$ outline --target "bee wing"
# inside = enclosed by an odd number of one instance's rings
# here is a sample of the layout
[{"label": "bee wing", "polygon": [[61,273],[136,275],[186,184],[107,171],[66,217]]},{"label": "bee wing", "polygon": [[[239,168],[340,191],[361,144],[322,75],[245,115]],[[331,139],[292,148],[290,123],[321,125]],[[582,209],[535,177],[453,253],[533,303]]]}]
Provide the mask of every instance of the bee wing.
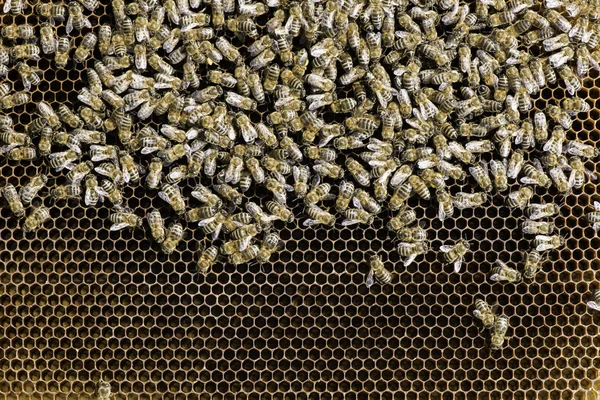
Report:
[{"label": "bee wing", "polygon": [[376,167],[385,165],[385,161],[377,160],[372,160],[367,163],[372,167]]},{"label": "bee wing", "polygon": [[461,258],[460,256],[454,263],[454,270],[456,273],[460,272],[463,260],[462,256]]},{"label": "bee wing", "polygon": [[446,253],[453,249],[454,246],[450,245],[442,245],[439,250],[445,253]]},{"label": "bee wing", "polygon": [[130,179],[130,175],[128,169],[129,168],[123,168],[122,172],[123,178],[123,180],[125,183],[129,183]]},{"label": "bee wing", "polygon": [[[92,190],[87,190],[84,197],[84,202],[86,206],[89,206],[93,204],[95,199],[96,201],[98,200],[95,198],[94,193]],[[99,195],[98,192],[97,194]]]},{"label": "bee wing", "polygon": [[110,231],[114,231],[121,230],[129,226],[129,224],[125,223],[120,223],[118,224],[114,224],[110,227]]},{"label": "bee wing", "polygon": [[160,198],[164,201],[169,204],[171,204],[170,200],[168,196],[165,192],[161,191],[158,194]]},{"label": "bee wing", "polygon": [[569,187],[573,188],[575,186],[576,182],[576,176],[577,174],[575,170],[572,170],[569,176],[568,181]]},{"label": "bee wing", "polygon": [[596,311],[600,311],[600,306],[594,301],[588,301],[587,304],[587,306],[591,309]]},{"label": "bee wing", "polygon": [[212,217],[199,221],[198,226],[202,227],[205,226],[211,222],[215,220],[216,217],[212,216],[214,217]]},{"label": "bee wing", "polygon": [[352,199],[352,203],[354,206],[355,207],[361,210],[363,209],[363,208],[358,198],[354,197]]},{"label": "bee wing", "polygon": [[522,177],[520,180],[520,182],[526,184],[537,185],[539,184],[538,180],[534,179],[535,178],[526,177]]},{"label": "bee wing", "polygon": [[483,316],[482,314],[479,310],[475,309],[473,312],[474,317],[481,320],[482,318],[483,320]]},{"label": "bee wing", "polygon": [[309,227],[315,225],[319,224],[320,222],[317,220],[312,219],[308,219],[303,222],[303,226]]},{"label": "bee wing", "polygon": [[406,257],[403,263],[404,266],[408,266],[409,265],[416,259],[417,255],[413,255]]},{"label": "bee wing", "polygon": [[342,226],[349,226],[353,225],[358,224],[361,222],[358,220],[345,219],[342,223],[341,222]]},{"label": "bee wing", "polygon": [[371,268],[369,272],[367,275],[365,282],[365,283],[368,289],[369,288],[374,284],[374,270],[372,269]]},{"label": "bee wing", "polygon": [[6,153],[15,148],[19,145],[15,144],[11,144],[9,145],[1,146],[0,151],[2,154]]},{"label": "bee wing", "polygon": [[596,210],[599,211],[600,211],[600,202],[596,201],[594,201],[593,205]]},{"label": "bee wing", "polygon": [[536,248],[536,250],[540,252],[543,251],[550,250],[554,247],[550,244],[548,243],[540,243]]},{"label": "bee wing", "polygon": [[222,226],[222,224],[219,224],[219,225],[212,234],[212,239],[214,240],[218,239]]},{"label": "bee wing", "polygon": [[252,239],[252,236],[249,236],[243,240],[240,244],[239,249],[239,251],[244,251],[250,243]]},{"label": "bee wing", "polygon": [[[69,34],[73,29],[73,23],[72,25],[73,18],[70,14],[67,20],[66,27],[66,33]],[[6,8],[6,3],[5,6]]]},{"label": "bee wing", "polygon": [[443,221],[446,217],[447,216],[445,212],[442,204],[440,202],[439,206],[438,215],[438,219],[439,217],[440,221]]},{"label": "bee wing", "polygon": [[490,280],[493,281],[498,282],[502,280],[501,276],[499,274],[495,273],[490,276]]},{"label": "bee wing", "polygon": [[[141,153],[147,155],[145,154],[150,154],[159,149],[156,147],[144,147],[143,149],[142,147]],[[166,153],[164,151],[160,151],[157,155],[162,156]]]},{"label": "bee wing", "polygon": [[5,14],[10,12],[11,6],[11,0],[5,0],[4,6],[3,7],[3,11]]}]

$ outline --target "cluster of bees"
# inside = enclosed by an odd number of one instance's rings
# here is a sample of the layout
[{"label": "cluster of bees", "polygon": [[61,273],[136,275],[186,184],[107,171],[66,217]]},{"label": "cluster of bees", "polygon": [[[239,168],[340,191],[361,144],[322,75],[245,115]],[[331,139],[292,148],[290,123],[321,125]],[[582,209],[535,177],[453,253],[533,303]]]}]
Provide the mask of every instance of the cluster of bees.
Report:
[{"label": "cluster of bees", "polygon": [[[300,1],[166,0],[110,1],[113,22],[93,30],[86,13],[99,7],[96,0],[79,0],[63,4],[39,3],[33,8],[42,26],[7,25],[0,32],[7,46],[0,48],[0,74],[16,68],[25,90],[11,93],[11,84],[0,84],[0,106],[6,110],[30,102],[29,92],[41,79],[27,61],[52,56],[57,69],[85,63],[87,83],[78,93],[78,106],[37,104],[38,116],[21,132],[16,132],[10,117],[0,117],[1,152],[10,160],[45,158],[50,169],[64,172],[66,182],[48,191],[54,200],[79,199],[89,206],[111,203],[111,230],[140,229],[146,220],[151,235],[167,255],[176,250],[188,225],[197,224],[214,243],[200,249],[196,270],[205,274],[224,256],[229,263],[267,262],[281,244],[272,224],[278,220],[290,223],[301,217],[304,227],[370,225],[385,209],[396,213],[386,224],[399,238],[398,250],[406,266],[430,250],[426,230],[414,225],[416,214],[405,205],[412,196],[437,203],[439,220],[450,218],[459,210],[484,206],[495,192],[505,196],[507,207],[525,210],[522,232],[534,236],[532,250],[525,255],[523,274],[499,260],[490,273],[490,280],[514,282],[535,277],[545,253],[565,244],[549,219],[559,212],[558,205],[531,203],[536,191],[550,188],[565,196],[597,177],[584,165],[599,154],[595,146],[566,138],[575,116],[591,107],[576,95],[591,67],[600,71],[599,1],[544,0],[541,8],[534,8],[534,0],[356,0]],[[140,184],[159,196],[170,210],[151,210],[143,217],[125,206],[122,188]],[[4,186],[2,193],[15,216],[20,218],[49,179],[41,174],[20,189]],[[482,300],[476,304],[476,317],[492,330],[491,348],[501,348],[509,321]],[[564,85],[569,97],[534,113],[532,100],[547,86]],[[464,241],[440,247],[443,260],[459,272],[470,243]],[[367,285],[392,282],[393,275],[376,254],[371,257]],[[22,226],[27,232],[39,228],[50,216],[47,208],[35,204]],[[78,45],[69,37],[57,37],[56,25],[65,23],[67,33],[86,31]],[[23,1],[7,0],[3,10],[15,16],[22,12]],[[182,186],[192,186],[191,199],[183,196]],[[302,212],[290,207],[298,199],[304,204]],[[456,191],[467,181],[471,190]],[[266,196],[249,196],[264,191]]]}]

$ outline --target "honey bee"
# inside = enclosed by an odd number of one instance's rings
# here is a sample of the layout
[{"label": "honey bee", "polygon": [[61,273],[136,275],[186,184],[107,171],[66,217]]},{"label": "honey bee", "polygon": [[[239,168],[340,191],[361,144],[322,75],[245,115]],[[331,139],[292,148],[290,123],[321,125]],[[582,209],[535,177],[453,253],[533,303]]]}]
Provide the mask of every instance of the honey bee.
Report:
[{"label": "honey bee", "polygon": [[128,228],[132,229],[137,227],[141,227],[142,223],[142,218],[130,212],[117,212],[110,215],[109,219],[113,224],[110,228],[111,231],[115,231],[125,229],[123,228]]},{"label": "honey bee", "polygon": [[549,236],[547,235],[537,235],[533,241],[533,245],[537,251],[543,251],[557,249],[565,245],[565,240],[562,236],[556,235]]},{"label": "honey bee", "polygon": [[566,153],[575,156],[585,158],[596,158],[600,153],[598,149],[592,145],[583,143],[576,140],[572,140],[566,143]]},{"label": "honey bee", "polygon": [[250,245],[243,251],[235,253],[229,256],[229,262],[234,265],[238,265],[246,263],[251,261],[256,258],[260,250],[258,246],[254,245]]},{"label": "honey bee", "polygon": [[367,187],[370,185],[370,174],[359,162],[349,156],[346,160],[346,166],[349,172],[354,178],[359,185]]},{"label": "honey bee", "polygon": [[342,226],[348,226],[358,224],[372,225],[374,220],[374,216],[366,211],[359,209],[348,209],[343,212],[343,214],[346,219],[342,221]]},{"label": "honey bee", "polygon": [[307,207],[306,211],[309,218],[303,222],[303,226],[308,226],[306,227],[315,226],[321,224],[328,226],[333,226],[335,222],[335,216],[315,205],[311,205]]},{"label": "honey bee", "polygon": [[89,57],[94,48],[96,44],[98,39],[96,35],[92,32],[88,32],[84,37],[79,47],[76,48],[73,58],[75,62],[82,63]]},{"label": "honey bee", "polygon": [[211,246],[205,250],[202,246],[199,249],[199,257],[197,262],[196,267],[197,272],[206,275],[210,270],[217,260],[219,253],[219,249],[215,246]]},{"label": "honey bee", "polygon": [[491,306],[483,299],[475,299],[475,309],[473,312],[474,317],[481,320],[485,328],[492,329],[497,317],[494,311],[498,308],[498,304]]},{"label": "honey bee", "polygon": [[161,199],[170,205],[173,210],[176,214],[180,215],[184,214],[186,206],[184,198],[178,188],[169,184],[165,183],[161,188],[161,190],[158,194]]},{"label": "honey bee", "polygon": [[535,166],[530,163],[525,163],[522,169],[522,171],[525,176],[522,177],[520,181],[526,184],[539,185],[546,188],[550,186],[552,182],[551,182],[550,178],[546,175],[541,166],[538,162],[538,166]]},{"label": "honey bee", "polygon": [[80,199],[81,195],[81,188],[79,184],[76,185],[72,184],[63,185],[57,186],[49,192],[51,196],[55,201],[59,200],[74,199]]},{"label": "honey bee", "polygon": [[414,227],[405,227],[400,229],[397,233],[398,239],[404,242],[414,243],[418,242],[422,242],[427,240],[427,231],[419,226]]},{"label": "honey bee", "polygon": [[23,204],[19,195],[15,187],[11,184],[7,184],[2,190],[1,193],[2,197],[4,197],[12,213],[18,218],[22,218],[25,214],[25,210]]},{"label": "honey bee", "polygon": [[553,203],[543,204],[535,204],[531,203],[525,210],[526,215],[532,220],[536,220],[556,215],[559,211],[559,206]]},{"label": "honey bee", "polygon": [[365,284],[369,289],[374,283],[374,277],[382,284],[389,284],[393,281],[394,274],[387,270],[383,262],[379,256],[375,255],[370,257],[369,264],[370,270],[366,278]]},{"label": "honey bee", "polygon": [[600,230],[600,202],[596,201],[594,201],[593,206],[595,211],[589,212],[585,214],[585,217],[588,222],[593,224],[593,228],[596,232]]},{"label": "honey bee", "polygon": [[524,209],[528,205],[530,200],[533,196],[534,192],[530,186],[524,186],[508,194],[506,201],[507,206],[511,208],[517,208]]},{"label": "honey bee", "polygon": [[104,197],[100,193],[101,189],[98,183],[97,178],[93,175],[87,175],[84,184],[85,188],[84,197],[84,204],[87,206],[96,206],[99,201],[103,203]]},{"label": "honey bee", "polygon": [[509,322],[507,317],[503,315],[497,317],[491,329],[490,349],[495,350],[499,350],[501,349],[505,339],[507,330],[508,330]]},{"label": "honey bee", "polygon": [[425,242],[409,243],[400,242],[398,246],[398,252],[401,257],[405,257],[403,264],[404,266],[408,266],[415,260],[418,255],[425,254],[429,249],[429,243]]},{"label": "honey bee", "polygon": [[544,235],[550,234],[555,230],[555,226],[552,222],[538,221],[526,220],[521,223],[521,229],[524,234],[546,234]]},{"label": "honey bee", "polygon": [[461,210],[469,208],[475,208],[483,205],[488,199],[486,194],[482,192],[478,193],[472,193],[458,192],[453,198],[453,202],[455,207]]},{"label": "honey bee", "polygon": [[47,175],[42,174],[35,176],[25,185],[19,190],[19,195],[21,199],[24,204],[30,204],[33,199],[37,196],[39,192],[47,183],[48,179]]},{"label": "honey bee", "polygon": [[184,230],[183,226],[179,223],[175,223],[170,226],[167,231],[164,239],[161,244],[161,249],[164,253],[168,255],[172,253],[183,238]]},{"label": "honey bee", "polygon": [[83,10],[81,6],[78,2],[70,2],[68,5],[68,12],[69,16],[66,23],[66,31],[68,35],[74,29],[80,31],[86,28],[89,29],[92,27],[91,22],[83,14]]},{"label": "honey bee", "polygon": [[50,217],[50,213],[49,209],[43,206],[33,208],[30,214],[23,223],[22,228],[25,233],[32,232],[36,230],[42,226]]},{"label": "honey bee", "polygon": [[93,170],[93,164],[90,160],[85,162],[82,162],[77,165],[66,174],[67,182],[75,185],[79,185],[84,178]]},{"label": "honey bee", "polygon": [[541,269],[542,261],[542,257],[540,253],[534,250],[531,251],[525,254],[524,259],[524,266],[523,277],[527,279],[533,279],[537,271]]},{"label": "honey bee", "polygon": [[468,242],[465,240],[461,240],[455,245],[442,245],[439,250],[443,252],[443,258],[446,263],[453,263],[455,272],[460,272],[460,271],[464,257],[470,247]]},{"label": "honey bee", "polygon": [[280,243],[279,235],[276,233],[269,233],[265,235],[265,236],[257,254],[256,257],[258,263],[261,264],[267,263],[272,255],[277,249],[279,247]]},{"label": "honey bee", "polygon": [[496,266],[491,269],[490,274],[490,280],[494,282],[498,282],[505,281],[512,283],[516,283],[521,281],[522,277],[520,272],[515,269],[508,267],[505,263],[498,259],[496,262]]},{"label": "honey bee", "polygon": [[66,37],[60,37],[57,42],[55,54],[55,63],[58,68],[65,68],[69,59],[69,52],[71,48],[71,40]]}]

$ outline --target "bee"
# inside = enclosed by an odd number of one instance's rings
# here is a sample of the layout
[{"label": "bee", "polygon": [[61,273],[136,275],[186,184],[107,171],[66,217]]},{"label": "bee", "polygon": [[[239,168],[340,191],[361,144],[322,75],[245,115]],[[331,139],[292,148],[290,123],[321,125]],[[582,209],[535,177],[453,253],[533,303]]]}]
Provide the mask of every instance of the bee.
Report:
[{"label": "bee", "polygon": [[443,252],[443,258],[446,263],[454,263],[454,272],[460,272],[463,260],[465,255],[470,248],[469,243],[465,240],[460,240],[457,244],[453,245],[442,245],[439,250]]},{"label": "bee", "polygon": [[260,206],[253,202],[248,202],[245,206],[247,212],[251,215],[255,222],[259,224],[264,227],[268,227],[272,225],[272,221],[279,219],[279,217],[274,215],[269,215],[264,212]]},{"label": "bee", "polygon": [[525,214],[532,220],[536,220],[557,215],[560,209],[557,205],[553,203],[543,204],[537,204],[531,203],[533,204],[529,204],[525,210]]},{"label": "bee", "polygon": [[84,202],[86,206],[96,206],[99,201],[103,203],[104,197],[100,193],[102,190],[98,183],[97,178],[93,175],[87,175],[85,179],[84,185],[85,189],[84,198]]},{"label": "bee", "polygon": [[593,295],[593,300],[589,301],[586,303],[589,308],[596,311],[600,311],[600,290],[596,290]]},{"label": "bee", "polygon": [[596,158],[600,153],[598,149],[592,145],[587,144],[574,140],[572,140],[567,143],[566,148],[566,153],[575,156],[585,158]]},{"label": "bee", "polygon": [[525,176],[521,178],[520,182],[528,184],[537,185],[548,188],[552,183],[550,179],[543,171],[540,164],[538,168],[530,163],[525,163],[523,167],[522,171]]},{"label": "bee", "polygon": [[497,304],[490,306],[485,300],[481,299],[475,299],[475,309],[473,312],[474,317],[481,320],[485,328],[492,329],[497,318],[494,311],[498,308]]},{"label": "bee", "polygon": [[555,230],[555,226],[552,222],[538,221],[526,220],[521,223],[521,229],[524,234],[535,234],[533,235],[542,234],[546,234],[544,235],[550,234]]},{"label": "bee", "polygon": [[524,186],[508,194],[506,201],[507,206],[511,208],[517,208],[524,209],[528,205],[530,200],[533,196],[534,192],[530,186]]},{"label": "bee", "polygon": [[512,283],[516,283],[521,281],[522,277],[520,272],[515,269],[508,267],[505,263],[498,259],[496,262],[496,266],[491,269],[490,274],[490,280],[494,282],[498,282],[505,281]]},{"label": "bee", "polygon": [[556,167],[550,168],[548,172],[552,181],[559,192],[563,194],[568,194],[571,190],[571,186],[562,168],[558,166]]},{"label": "bee", "polygon": [[75,185],[79,185],[84,178],[92,171],[94,166],[91,161],[86,161],[80,163],[68,172],[66,175],[67,182]]},{"label": "bee", "polygon": [[12,213],[18,218],[22,218],[25,214],[25,210],[23,204],[19,195],[15,187],[11,184],[7,184],[2,190],[1,193],[2,197],[4,197]]},{"label": "bee", "polygon": [[424,181],[418,175],[412,175],[408,178],[408,182],[411,186],[415,193],[417,193],[422,199],[429,200],[431,197],[431,193],[429,189],[426,185]]},{"label": "bee", "polygon": [[425,242],[409,243],[405,243],[401,242],[398,246],[398,252],[401,257],[405,257],[403,264],[404,266],[408,266],[415,260],[418,255],[425,254],[429,249],[429,243]]},{"label": "bee", "polygon": [[565,240],[562,236],[556,235],[549,236],[547,235],[537,235],[533,241],[533,245],[537,251],[543,251],[557,249],[565,245]]},{"label": "bee", "polygon": [[10,40],[14,40],[18,39],[27,40],[34,39],[35,33],[33,26],[26,24],[19,25],[15,24],[11,24],[13,25],[8,25],[3,27],[0,32],[3,37]]},{"label": "bee", "polygon": [[[558,68],[559,75],[563,80],[565,84],[568,93],[573,97],[577,91],[581,90],[582,86],[581,81],[579,78],[571,68],[571,67],[567,65],[563,65]],[[569,129],[566,126],[565,129]]]},{"label": "bee", "polygon": [[512,179],[516,179],[518,175],[519,175],[524,164],[524,154],[521,150],[517,150],[512,153],[507,165],[507,174],[508,178]]},{"label": "bee", "polygon": [[370,270],[366,278],[365,284],[369,289],[374,283],[374,277],[382,284],[389,284],[393,281],[394,274],[386,269],[383,262],[379,256],[375,255],[370,257],[369,264]]},{"label": "bee", "polygon": [[463,147],[462,145],[454,141],[448,143],[448,148],[451,153],[453,157],[466,164],[475,164],[475,155],[471,152]]},{"label": "bee", "polygon": [[168,255],[172,253],[183,238],[184,230],[183,226],[179,223],[175,223],[170,226],[167,231],[164,239],[161,244],[161,249],[164,253]]},{"label": "bee", "polygon": [[110,215],[109,219],[113,224],[110,228],[111,231],[115,231],[125,229],[123,228],[128,228],[132,229],[137,227],[141,227],[142,223],[142,218],[130,212],[117,212]]},{"label": "bee", "polygon": [[496,317],[496,318],[491,329],[490,349],[495,350],[500,350],[504,342],[507,330],[508,330],[509,322],[507,317],[503,315]]},{"label": "bee", "polygon": [[303,222],[303,226],[309,227],[321,224],[328,226],[333,226],[335,222],[335,216],[315,205],[311,205],[307,207],[306,211],[309,218]]},{"label": "bee", "polygon": [[419,226],[414,227],[405,227],[399,230],[397,234],[398,239],[404,242],[414,243],[418,242],[422,242],[427,240],[427,231]]},{"label": "bee", "polygon": [[448,217],[452,217],[454,213],[454,206],[452,197],[448,191],[442,188],[436,190],[436,197],[438,201],[438,218],[442,221]]},{"label": "bee", "polygon": [[174,146],[158,152],[157,155],[161,158],[166,165],[169,165],[178,160],[184,157],[188,152],[189,146],[179,143]]},{"label": "bee", "polygon": [[393,211],[399,210],[405,202],[409,199],[412,194],[413,189],[410,182],[404,182],[398,187],[396,189],[393,195],[389,201],[388,207]]},{"label": "bee", "polygon": [[43,206],[33,208],[29,216],[25,220],[22,226],[22,228],[25,233],[32,232],[36,230],[42,226],[50,217],[50,213],[49,209]]},{"label": "bee", "polygon": [[6,146],[2,146],[1,150],[3,154],[4,153],[18,146],[28,146],[32,144],[31,139],[27,134],[19,133],[12,131],[0,131],[0,140],[8,144]]},{"label": "bee", "polygon": [[184,214],[186,206],[184,198],[181,193],[179,189],[175,186],[165,183],[161,188],[161,190],[158,194],[161,199],[170,205],[173,210],[176,214],[180,215]]},{"label": "bee", "polygon": [[316,160],[314,166],[313,164],[313,169],[318,175],[322,177],[337,178],[342,178],[344,175],[344,170],[339,166],[335,164],[322,160]]},{"label": "bee", "polygon": [[276,233],[268,233],[264,238],[262,243],[256,256],[256,258],[259,264],[263,264],[269,261],[269,260],[272,255],[277,249],[280,243],[279,235]]},{"label": "bee", "polygon": [[229,256],[229,262],[234,265],[238,265],[246,263],[251,261],[256,258],[260,250],[258,246],[254,245],[250,245],[243,251],[235,253]]},{"label": "bee", "polygon": [[487,196],[484,192],[474,193],[457,192],[453,199],[454,206],[460,210],[482,206],[487,200]]},{"label": "bee", "polygon": [[358,224],[372,225],[374,221],[374,216],[366,211],[359,209],[348,209],[343,212],[343,214],[346,219],[342,221],[342,226],[348,226]]},{"label": "bee", "polygon": [[596,201],[594,201],[593,206],[595,211],[592,211],[585,214],[585,217],[588,222],[593,224],[592,226],[595,231],[599,231],[600,229],[600,202]]},{"label": "bee", "polygon": [[313,187],[306,195],[304,199],[305,206],[310,206],[315,205],[320,202],[331,198],[330,192],[331,190],[331,185],[328,183],[321,183],[323,184],[318,184]]},{"label": "bee", "polygon": [[55,58],[55,63],[58,68],[65,68],[69,59],[69,52],[71,48],[71,40],[67,37],[59,37],[56,45]]},{"label": "bee", "polygon": [[76,48],[73,58],[75,62],[82,63],[89,57],[95,46],[97,42],[97,37],[93,32],[88,32],[84,37],[79,47]]},{"label": "bee", "polygon": [[24,204],[30,204],[33,199],[37,196],[39,192],[47,183],[48,179],[47,175],[42,174],[35,176],[25,185],[19,190],[19,195],[21,199]]},{"label": "bee", "polygon": [[534,250],[533,250],[525,254],[524,259],[524,266],[523,277],[527,279],[533,279],[537,271],[541,269],[542,257],[540,253]]},{"label": "bee", "polygon": [[196,267],[197,272],[206,275],[210,270],[217,260],[219,252],[218,247],[214,246],[210,246],[209,248],[205,249],[202,247],[199,248],[199,257],[197,262]]},{"label": "bee", "polygon": [[74,199],[80,199],[81,195],[81,188],[79,184],[68,184],[66,185],[61,185],[57,186],[49,192],[51,196],[55,201],[59,200]]},{"label": "bee", "polygon": [[91,23],[83,14],[83,10],[81,6],[78,2],[70,2],[68,5],[68,12],[69,16],[66,23],[66,31],[68,35],[74,29],[80,31],[86,28],[89,29],[92,27]]},{"label": "bee", "polygon": [[349,156],[346,160],[346,166],[349,172],[354,178],[359,185],[366,187],[370,186],[370,174],[359,162]]},{"label": "bee", "polygon": [[31,147],[17,147],[9,150],[5,153],[6,158],[10,160],[19,161],[29,160],[33,160],[37,157],[37,153],[35,148]]}]

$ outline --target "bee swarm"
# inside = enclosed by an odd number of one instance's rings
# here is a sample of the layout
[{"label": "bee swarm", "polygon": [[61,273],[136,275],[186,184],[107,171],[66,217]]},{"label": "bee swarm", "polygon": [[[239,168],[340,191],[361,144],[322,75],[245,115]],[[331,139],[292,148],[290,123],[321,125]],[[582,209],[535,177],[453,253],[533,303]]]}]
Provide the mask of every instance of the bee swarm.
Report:
[{"label": "bee swarm", "polygon": [[[14,67],[24,87],[0,84],[0,106],[5,111],[32,101],[29,93],[42,79],[30,62],[47,56],[58,70],[85,64],[87,80],[77,96],[78,104],[55,107],[41,101],[25,132],[15,132],[11,117],[0,116],[2,152],[10,161],[43,158],[52,170],[65,173],[66,184],[57,185],[39,177],[23,188],[6,187],[1,191],[15,217],[23,217],[23,230],[38,230],[50,216],[35,198],[46,184],[53,200],[79,199],[87,205],[111,204],[111,230],[140,229],[145,222],[155,242],[168,254],[175,251],[186,230],[199,226],[213,243],[204,247],[197,259],[197,271],[206,274],[220,259],[236,265],[251,262],[267,263],[280,244],[272,222],[300,223],[305,226],[368,225],[389,210],[394,211],[386,226],[399,236],[398,250],[407,265],[429,250],[426,233],[416,226],[405,203],[414,195],[438,207],[438,219],[452,218],[456,209],[481,207],[493,196],[502,196],[508,208],[525,210],[521,231],[532,237],[534,255],[526,259],[524,277],[530,280],[539,268],[541,253],[561,247],[565,242],[549,219],[558,213],[559,207],[531,202],[548,189],[566,196],[597,177],[584,165],[598,156],[598,150],[590,144],[568,139],[574,117],[591,109],[577,94],[591,68],[600,71],[600,1],[573,2],[548,0],[536,5],[532,0],[482,0],[474,2],[439,0],[252,2],[225,0],[112,1],[112,22],[93,30],[87,15],[99,5],[93,0],[61,4],[38,3],[33,10],[41,22],[39,29],[26,24],[1,28],[0,74],[6,76]],[[123,187],[140,183],[164,201],[166,208],[143,215],[124,206]],[[534,100],[545,86],[564,86],[566,96],[542,111],[532,111]],[[491,281],[518,282],[522,273],[501,262],[491,272]],[[469,245],[444,246],[444,259],[458,270]],[[21,1],[6,1],[4,13],[21,14]],[[377,258],[376,276],[389,284],[391,277]],[[58,37],[56,24],[65,24],[67,36]],[[80,32],[84,38],[76,45],[69,35]],[[183,196],[183,188],[191,188],[191,197]],[[291,207],[297,198],[305,207]],[[244,196],[258,191],[266,196]]]}]

